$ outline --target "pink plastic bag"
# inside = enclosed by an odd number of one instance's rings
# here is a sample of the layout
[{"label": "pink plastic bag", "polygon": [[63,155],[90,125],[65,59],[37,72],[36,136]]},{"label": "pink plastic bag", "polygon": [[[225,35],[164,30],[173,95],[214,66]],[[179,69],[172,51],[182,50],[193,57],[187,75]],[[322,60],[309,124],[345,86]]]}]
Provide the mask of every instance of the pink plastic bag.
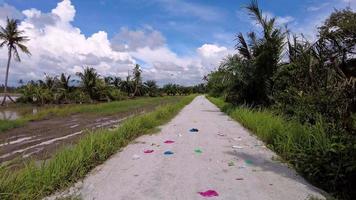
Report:
[{"label": "pink plastic bag", "polygon": [[171,144],[175,142],[171,140],[167,140],[163,143],[167,144]]},{"label": "pink plastic bag", "polygon": [[216,191],[212,190],[208,190],[204,192],[198,192],[201,196],[206,197],[212,197],[219,196],[219,195]]},{"label": "pink plastic bag", "polygon": [[155,151],[153,150],[145,150],[144,153],[149,154],[149,153],[153,153]]}]

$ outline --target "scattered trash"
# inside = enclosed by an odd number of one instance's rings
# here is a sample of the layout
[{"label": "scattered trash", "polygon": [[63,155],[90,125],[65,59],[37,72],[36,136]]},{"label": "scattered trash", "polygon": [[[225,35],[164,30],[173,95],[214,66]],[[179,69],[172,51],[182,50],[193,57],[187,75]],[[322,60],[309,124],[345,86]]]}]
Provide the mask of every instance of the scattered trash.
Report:
[{"label": "scattered trash", "polygon": [[233,146],[232,147],[232,148],[237,149],[243,149],[244,147],[236,145],[235,145]]},{"label": "scattered trash", "polygon": [[145,150],[144,153],[146,154],[153,153],[155,151],[153,150]]},{"label": "scattered trash", "polygon": [[228,164],[228,166],[234,166],[234,162],[230,161]]},{"label": "scattered trash", "polygon": [[165,150],[164,155],[170,155],[175,154],[171,151],[166,151]]},{"label": "scattered trash", "polygon": [[189,130],[191,131],[189,132],[198,132],[199,130],[195,128],[193,128]]},{"label": "scattered trash", "polygon": [[206,197],[212,197],[219,196],[219,195],[216,191],[212,190],[208,190],[204,192],[198,192],[201,196]]},{"label": "scattered trash", "polygon": [[175,142],[171,140],[167,140],[163,143],[167,144],[171,144]]},{"label": "scattered trash", "polygon": [[252,160],[245,160],[245,163],[250,165],[254,163],[253,162]]},{"label": "scattered trash", "polygon": [[237,178],[234,180],[245,180],[242,178]]},{"label": "scattered trash", "polygon": [[153,146],[160,147],[160,145],[153,143],[150,145]]},{"label": "scattered trash", "polygon": [[133,160],[141,159],[140,158],[140,156],[136,154],[134,155],[133,156]]},{"label": "scattered trash", "polygon": [[179,137],[182,137],[182,134],[178,134]]},{"label": "scattered trash", "polygon": [[237,168],[242,169],[246,168],[244,167],[246,166],[240,166]]},{"label": "scattered trash", "polygon": [[221,137],[226,136],[224,134],[220,133],[216,134],[219,136],[223,136]]},{"label": "scattered trash", "polygon": [[238,141],[242,141],[242,139],[240,138],[233,138],[233,140]]},{"label": "scattered trash", "polygon": [[201,154],[202,152],[202,150],[198,148],[194,150],[196,152],[194,153]]}]

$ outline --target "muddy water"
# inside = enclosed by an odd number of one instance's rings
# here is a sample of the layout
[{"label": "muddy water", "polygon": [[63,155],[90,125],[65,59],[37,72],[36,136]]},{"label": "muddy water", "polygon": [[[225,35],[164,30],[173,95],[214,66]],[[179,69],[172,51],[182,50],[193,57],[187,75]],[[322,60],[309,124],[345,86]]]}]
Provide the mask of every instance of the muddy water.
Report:
[{"label": "muddy water", "polygon": [[36,114],[39,110],[41,108],[29,106],[24,106],[26,107],[4,107],[0,108],[0,120],[13,120],[17,119],[26,115],[32,114]]},{"label": "muddy water", "polygon": [[115,128],[124,120],[132,116],[153,110],[155,107],[144,107],[131,111],[108,116],[98,116],[86,114],[78,114],[63,118],[56,118],[39,121],[30,122],[26,126],[9,130],[9,131],[0,134],[0,163],[11,160],[17,157],[20,158],[34,158],[40,160],[49,158],[57,149],[65,145],[69,145],[76,142],[87,133],[87,130],[93,130],[103,128]]}]

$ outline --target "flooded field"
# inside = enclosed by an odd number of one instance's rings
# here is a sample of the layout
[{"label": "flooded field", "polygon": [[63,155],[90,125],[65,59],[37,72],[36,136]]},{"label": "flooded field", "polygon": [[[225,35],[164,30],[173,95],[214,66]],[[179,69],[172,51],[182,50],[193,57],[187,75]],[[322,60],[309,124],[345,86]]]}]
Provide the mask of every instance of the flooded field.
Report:
[{"label": "flooded field", "polygon": [[115,115],[100,117],[93,115],[83,114],[79,114],[64,118],[58,118],[46,120],[31,122],[24,127],[16,128],[0,134],[0,162],[8,161],[17,157],[22,158],[26,158],[33,157],[40,160],[48,158],[55,150],[64,145],[72,144],[84,135],[89,130],[93,130],[103,128],[115,128],[124,120],[131,116],[143,113],[153,109],[148,107],[134,110],[134,111],[122,113]]},{"label": "flooded field", "polygon": [[37,113],[42,108],[34,106],[26,105],[20,107],[11,105],[12,106],[6,107],[0,107],[0,120],[13,120],[17,119],[26,115],[32,115]]}]

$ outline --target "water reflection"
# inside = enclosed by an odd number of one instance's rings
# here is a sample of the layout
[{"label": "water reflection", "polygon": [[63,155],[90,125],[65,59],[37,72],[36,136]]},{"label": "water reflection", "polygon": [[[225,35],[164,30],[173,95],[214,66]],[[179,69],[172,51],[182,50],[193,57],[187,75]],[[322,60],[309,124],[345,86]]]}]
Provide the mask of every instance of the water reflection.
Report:
[{"label": "water reflection", "polygon": [[35,114],[38,112],[39,108],[37,107],[27,106],[23,106],[25,107],[17,107],[1,108],[0,106],[0,120],[14,120],[29,114]]}]

